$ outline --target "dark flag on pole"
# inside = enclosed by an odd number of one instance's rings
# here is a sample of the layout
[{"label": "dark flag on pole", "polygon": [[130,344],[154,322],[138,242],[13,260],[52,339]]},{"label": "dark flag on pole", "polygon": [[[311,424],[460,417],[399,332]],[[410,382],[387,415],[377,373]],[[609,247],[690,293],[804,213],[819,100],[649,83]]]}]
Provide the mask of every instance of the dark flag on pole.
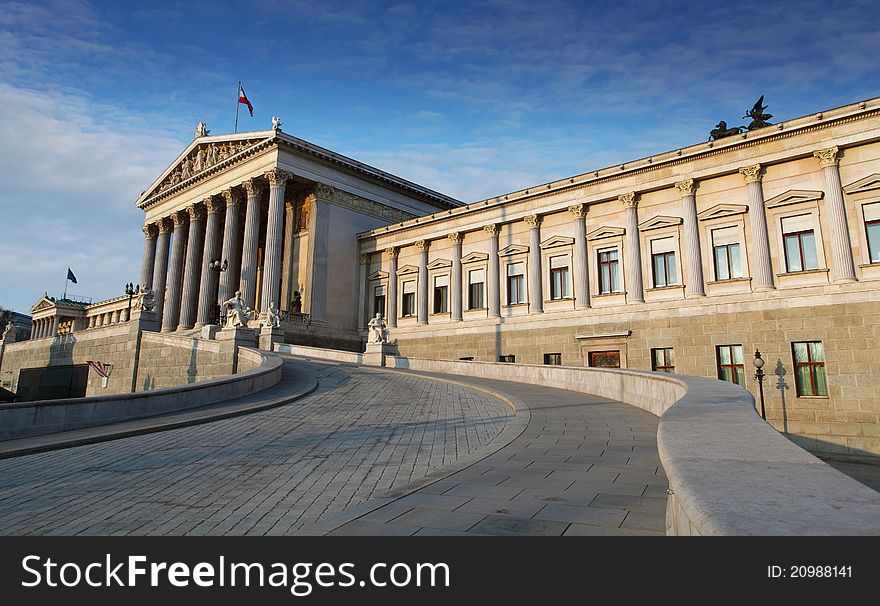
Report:
[{"label": "dark flag on pole", "polygon": [[72,283],[77,284],[77,280],[74,274],[70,268],[68,268],[67,275],[67,280],[71,281]]}]

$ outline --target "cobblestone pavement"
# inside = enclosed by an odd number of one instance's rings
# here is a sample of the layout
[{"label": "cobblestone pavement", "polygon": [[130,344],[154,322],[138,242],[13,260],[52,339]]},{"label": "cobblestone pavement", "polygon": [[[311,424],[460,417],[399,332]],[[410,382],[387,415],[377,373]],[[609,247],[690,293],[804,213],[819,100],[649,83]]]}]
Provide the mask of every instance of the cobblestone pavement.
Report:
[{"label": "cobblestone pavement", "polygon": [[268,411],[202,425],[0,461],[0,534],[136,534],[140,535],[185,534],[286,534],[306,530],[325,517],[421,478],[476,451],[501,432],[513,413],[509,407],[491,395],[444,382],[341,364],[285,360],[286,370],[300,364],[318,375],[320,386],[314,394],[291,404]]},{"label": "cobblestone pavement", "polygon": [[522,433],[496,452],[466,468],[331,529],[331,534],[402,535],[482,534],[487,535],[591,535],[664,534],[668,481],[659,461],[656,442],[658,417],[626,404],[579,393],[525,384],[450,376],[446,377],[505,394],[527,406],[531,417]]}]

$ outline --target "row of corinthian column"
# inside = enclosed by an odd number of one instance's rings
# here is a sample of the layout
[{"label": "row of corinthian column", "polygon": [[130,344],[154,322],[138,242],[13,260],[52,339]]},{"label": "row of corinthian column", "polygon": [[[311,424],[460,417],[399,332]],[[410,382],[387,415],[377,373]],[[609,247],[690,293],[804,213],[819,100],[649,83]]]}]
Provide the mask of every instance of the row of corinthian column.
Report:
[{"label": "row of corinthian column", "polygon": [[[823,171],[826,196],[826,212],[829,219],[832,275],[835,282],[856,281],[851,243],[839,170],[839,148],[835,147],[814,152]],[[751,227],[751,261],[753,289],[757,291],[775,289],[762,184],[764,169],[759,163],[738,169],[746,182],[749,220]],[[681,262],[687,277],[685,291],[687,297],[705,297],[705,286],[696,201],[697,184],[693,178],[674,183],[681,193],[684,258]],[[625,211],[624,269],[627,302],[644,302],[644,291],[639,230],[638,195],[635,191],[617,196]],[[571,272],[576,310],[590,308],[588,247],[586,224],[587,204],[576,204],[567,208],[574,218],[574,242]],[[541,216],[536,214],[523,217],[529,228],[528,266],[529,314],[543,313],[543,289],[541,247]],[[499,224],[490,224],[482,228],[490,235],[487,280],[487,311],[490,318],[500,318]],[[450,314],[452,321],[462,321],[462,283],[461,250],[464,233],[455,232],[447,235],[453,243],[450,295]],[[430,240],[420,240],[414,244],[419,251],[417,320],[419,324],[427,324],[429,299],[428,268]],[[389,247],[384,252],[389,257],[387,311],[387,324],[392,327],[397,326],[397,275],[399,247]],[[370,255],[361,255],[359,305],[359,327],[365,327],[367,266],[370,262]]]},{"label": "row of corinthian column", "polygon": [[[226,188],[219,196],[210,196],[143,227],[145,239],[141,276],[141,287],[153,291],[162,332],[201,327],[211,322],[217,306],[240,290],[245,307],[254,308],[256,301],[258,250],[260,238],[260,195],[264,186],[262,179],[250,178],[243,182],[246,198],[236,188]],[[269,186],[269,206],[262,276],[263,289],[259,311],[264,314],[270,305],[278,306],[281,277],[281,256],[284,236],[285,186],[291,175],[274,168],[263,175]],[[243,243],[238,243],[240,206],[246,204]],[[224,268],[211,264],[222,261]],[[225,220],[220,220],[225,208]]]}]

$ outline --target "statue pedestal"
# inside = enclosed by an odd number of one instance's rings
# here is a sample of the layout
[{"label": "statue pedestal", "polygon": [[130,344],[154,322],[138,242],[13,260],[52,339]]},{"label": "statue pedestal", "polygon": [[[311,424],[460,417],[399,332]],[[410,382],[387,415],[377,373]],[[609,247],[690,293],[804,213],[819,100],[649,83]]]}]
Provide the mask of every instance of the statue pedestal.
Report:
[{"label": "statue pedestal", "polygon": [[263,350],[272,351],[275,343],[284,343],[284,330],[280,327],[268,327],[264,326],[260,328],[259,339],[259,349]]},{"label": "statue pedestal", "polygon": [[385,366],[386,360],[386,355],[397,355],[397,350],[396,345],[387,343],[373,343],[367,342],[365,352],[363,358],[364,365],[381,366]]},{"label": "statue pedestal", "polygon": [[223,328],[216,332],[215,338],[219,341],[228,342],[236,346],[253,347],[257,347],[257,335],[254,329],[239,327]]}]

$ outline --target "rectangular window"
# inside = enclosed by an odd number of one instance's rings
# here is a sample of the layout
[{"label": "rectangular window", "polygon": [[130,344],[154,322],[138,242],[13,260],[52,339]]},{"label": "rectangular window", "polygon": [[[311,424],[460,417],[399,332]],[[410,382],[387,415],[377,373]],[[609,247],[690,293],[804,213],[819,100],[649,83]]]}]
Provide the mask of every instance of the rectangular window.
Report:
[{"label": "rectangular window", "polygon": [[786,272],[793,272],[804,271],[818,268],[818,262],[815,237],[811,215],[802,215],[800,216],[783,218],[782,223],[786,268]]},{"label": "rectangular window", "polygon": [[515,363],[515,355],[503,355],[499,356],[499,362],[511,363]]},{"label": "rectangular window", "polygon": [[407,281],[403,283],[402,306],[402,317],[409,317],[415,315],[415,310],[416,296],[415,292],[416,288],[416,281]]},{"label": "rectangular window", "polygon": [[550,258],[550,299],[555,300],[564,299],[569,297],[569,260],[567,255],[554,256]]},{"label": "rectangular window", "polygon": [[619,274],[619,263],[618,250],[616,248],[598,251],[599,293],[604,294],[620,291]]},{"label": "rectangular window", "polygon": [[466,356],[468,357],[460,357],[459,360],[462,361],[473,361],[475,357],[471,356]]},{"label": "rectangular window", "polygon": [[674,352],[673,348],[655,348],[651,350],[652,354],[652,370],[660,372],[675,373],[675,365]]},{"label": "rectangular window", "polygon": [[599,351],[589,352],[589,367],[608,368],[620,368],[620,354],[619,350],[614,350],[612,351]]},{"label": "rectangular window", "polygon": [[717,281],[729,280],[743,277],[739,238],[739,228],[735,226],[713,230],[712,235],[714,257],[715,277]]},{"label": "rectangular window", "polygon": [[377,313],[381,313],[384,317],[386,314],[385,302],[386,298],[385,291],[385,287],[381,286],[377,286],[374,288],[373,313],[374,316]]},{"label": "rectangular window", "polygon": [[674,243],[674,239],[670,237],[651,241],[652,262],[654,286],[656,288],[668,286],[677,284],[677,276],[675,260]]},{"label": "rectangular window", "polygon": [[742,345],[724,345],[716,347],[719,379],[735,383],[741,386],[745,386],[745,373],[743,359],[743,350]]},{"label": "rectangular window", "polygon": [[880,263],[880,202],[868,204],[863,206],[865,225],[870,263]]},{"label": "rectangular window", "polygon": [[472,310],[485,308],[484,297],[485,269],[475,269],[468,272],[468,309]]},{"label": "rectangular window", "polygon": [[792,344],[795,372],[796,391],[798,396],[820,396],[827,397],[828,393],[826,377],[823,342],[819,341],[812,341],[808,342],[796,342]]},{"label": "rectangular window", "polygon": [[508,305],[520,304],[526,302],[525,295],[524,281],[525,263],[521,262],[511,263],[507,265],[507,287]]},{"label": "rectangular window", "polygon": [[443,275],[441,276],[436,276],[434,280],[434,288],[433,313],[447,313],[448,309],[448,293],[449,275]]},{"label": "rectangular window", "polygon": [[544,354],[544,365],[562,365],[562,353],[551,353],[549,354]]}]

